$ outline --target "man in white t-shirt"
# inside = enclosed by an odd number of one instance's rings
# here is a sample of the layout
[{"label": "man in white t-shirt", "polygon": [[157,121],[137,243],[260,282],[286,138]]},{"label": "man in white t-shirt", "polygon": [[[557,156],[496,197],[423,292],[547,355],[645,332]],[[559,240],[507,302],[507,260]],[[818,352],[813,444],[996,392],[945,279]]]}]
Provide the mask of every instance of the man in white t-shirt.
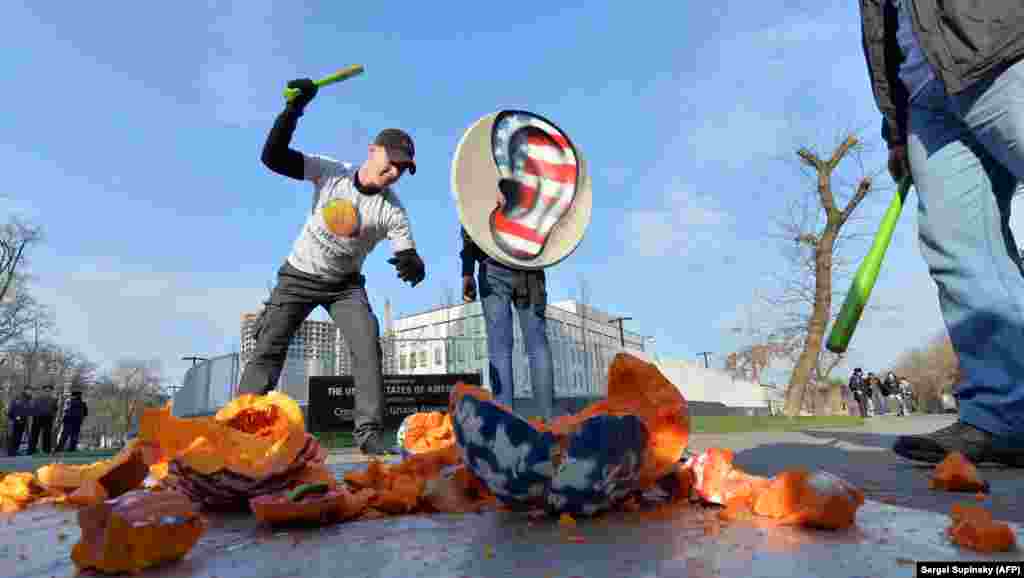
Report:
[{"label": "man in white t-shirt", "polygon": [[380,456],[395,451],[381,439],[383,411],[382,357],[379,340],[379,323],[370,306],[361,269],[366,258],[379,242],[388,238],[395,256],[388,261],[396,267],[399,278],[415,286],[425,278],[425,266],[417,253],[406,211],[391,187],[407,172],[416,174],[414,143],[407,133],[396,128],[383,130],[369,147],[367,160],[358,167],[322,156],[305,154],[288,147],[299,118],[318,90],[310,79],[299,79],[287,85],[300,91],[275,121],[263,149],[262,162],[274,172],[298,180],[311,181],[314,186],[313,209],[293,245],[291,253],[278,272],[278,281],[258,323],[255,350],[239,382],[239,393],[263,394],[275,388],[285,361],[290,340],[305,319],[317,306],[325,307],[341,331],[351,351],[355,383],[354,438],[363,453]]}]

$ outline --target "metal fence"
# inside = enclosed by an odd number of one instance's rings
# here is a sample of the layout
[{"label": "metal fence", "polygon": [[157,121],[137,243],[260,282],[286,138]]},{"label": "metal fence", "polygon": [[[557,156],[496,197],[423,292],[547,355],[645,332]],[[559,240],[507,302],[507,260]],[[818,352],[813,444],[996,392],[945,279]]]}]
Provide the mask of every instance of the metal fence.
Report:
[{"label": "metal fence", "polygon": [[[480,373],[484,387],[491,387],[486,336],[437,338],[412,338],[386,337],[381,340],[383,374],[404,375],[450,373]],[[608,369],[615,354],[623,349],[605,344],[583,344],[554,335],[550,338],[555,376],[555,398],[571,412],[589,400],[605,396]],[[235,396],[245,361],[240,353],[231,353],[203,361],[188,369],[181,388],[173,396],[173,414],[180,417],[209,415],[225,405]],[[351,360],[347,352],[318,352],[294,346],[289,351],[277,388],[305,406],[308,400],[308,377],[314,376],[351,374]],[[533,395],[529,374],[529,364],[521,340],[516,338],[513,359],[513,380],[517,403],[529,408]]]},{"label": "metal fence", "polygon": [[173,397],[172,413],[179,417],[184,417],[208,414],[215,411],[229,402],[237,389],[237,384],[241,375],[240,355],[236,352],[209,359],[195,365],[187,370],[181,388],[176,391]]}]

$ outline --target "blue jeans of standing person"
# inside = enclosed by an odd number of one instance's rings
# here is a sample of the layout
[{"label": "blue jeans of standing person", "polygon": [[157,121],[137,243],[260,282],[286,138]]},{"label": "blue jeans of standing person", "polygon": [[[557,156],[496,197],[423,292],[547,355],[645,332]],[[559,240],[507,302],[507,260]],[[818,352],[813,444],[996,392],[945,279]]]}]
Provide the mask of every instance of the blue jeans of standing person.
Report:
[{"label": "blue jeans of standing person", "polygon": [[956,96],[948,96],[940,80],[934,80],[915,95],[909,110],[908,154],[918,200],[920,247],[938,290],[939,302],[954,349],[959,358],[963,381],[955,386],[961,421],[1017,445],[1024,440],[1024,277],[1019,250],[1010,228],[1011,201],[1018,180],[1024,179],[1024,62],[1018,62]]},{"label": "blue jeans of standing person", "polygon": [[529,364],[532,389],[542,418],[549,421],[553,416],[554,379],[552,356],[546,329],[546,291],[542,292],[541,298],[522,306],[515,303],[513,297],[515,279],[518,272],[486,258],[479,266],[478,281],[487,334],[490,382],[496,401],[513,407],[514,396],[513,365],[514,332],[512,311],[514,306],[518,315],[519,323]]}]

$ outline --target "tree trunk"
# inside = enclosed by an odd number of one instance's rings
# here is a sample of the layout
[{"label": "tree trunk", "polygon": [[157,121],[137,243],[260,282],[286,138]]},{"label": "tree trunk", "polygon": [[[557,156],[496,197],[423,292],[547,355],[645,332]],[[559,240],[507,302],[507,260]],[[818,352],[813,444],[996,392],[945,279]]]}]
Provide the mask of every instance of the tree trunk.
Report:
[{"label": "tree trunk", "polygon": [[785,414],[790,417],[799,416],[804,400],[808,384],[812,375],[816,370],[827,324],[831,316],[832,274],[832,258],[834,245],[838,232],[838,226],[834,226],[831,218],[815,248],[815,297],[812,315],[808,323],[807,332],[803,350],[794,369],[786,395]]}]

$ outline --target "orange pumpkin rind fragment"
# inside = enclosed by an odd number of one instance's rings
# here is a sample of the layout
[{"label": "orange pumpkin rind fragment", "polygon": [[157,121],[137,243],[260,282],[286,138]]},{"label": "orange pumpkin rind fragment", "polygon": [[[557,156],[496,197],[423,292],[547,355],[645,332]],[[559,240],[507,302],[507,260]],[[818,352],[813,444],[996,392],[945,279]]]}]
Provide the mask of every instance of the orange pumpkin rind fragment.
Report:
[{"label": "orange pumpkin rind fragment", "polygon": [[284,393],[272,391],[265,395],[244,394],[237,397],[211,417],[191,418],[177,418],[171,414],[170,405],[160,408],[146,408],[140,420],[139,439],[155,443],[170,460],[175,460],[201,475],[211,475],[225,470],[249,479],[263,479],[282,474],[293,468],[296,460],[307,444],[304,416],[299,404]]},{"label": "orange pumpkin rind fragment", "polygon": [[0,511],[7,513],[16,512],[45,497],[48,493],[46,488],[40,485],[31,472],[17,472],[4,475],[0,478]]},{"label": "orange pumpkin rind fragment", "polygon": [[373,490],[361,490],[353,493],[343,488],[335,488],[321,494],[308,495],[297,501],[289,500],[288,495],[284,493],[254,497],[249,502],[250,507],[256,518],[262,522],[273,525],[300,524],[329,524],[354,518],[363,514],[373,497]]},{"label": "orange pumpkin rind fragment", "polygon": [[812,473],[805,470],[785,471],[774,477],[768,487],[761,491],[754,500],[754,513],[777,519],[783,524],[794,524],[832,530],[847,528],[854,525],[857,511],[865,502],[863,493],[844,480],[830,473],[820,471]]},{"label": "orange pumpkin rind fragment", "polygon": [[92,483],[99,483],[108,497],[116,497],[126,492],[141,487],[149,472],[150,462],[158,451],[149,443],[134,438],[112,458],[95,462],[91,464],[75,465],[56,463],[46,465],[36,469],[36,477],[40,484],[53,492],[72,493],[87,484],[91,485],[83,493],[90,495],[96,494],[96,490]]},{"label": "orange pumpkin rind fragment", "polygon": [[121,573],[137,573],[144,569],[180,559],[187,554],[206,530],[207,523],[187,497],[176,492],[150,492],[143,490],[134,490],[119,497],[79,510],[78,519],[81,530],[81,540],[72,548],[71,559],[80,570],[90,569],[110,574]]},{"label": "orange pumpkin rind fragment", "polygon": [[1012,528],[1004,522],[994,521],[990,512],[981,506],[953,504],[951,514],[951,524],[946,531],[952,542],[963,547],[985,553],[1004,552],[1012,550],[1016,547],[1016,537]]},{"label": "orange pumpkin rind fragment", "polygon": [[933,489],[955,492],[988,492],[989,484],[981,478],[976,466],[960,452],[950,452],[934,469],[928,486]]},{"label": "orange pumpkin rind fragment", "polygon": [[420,412],[408,416],[404,419],[398,432],[398,440],[404,456],[406,455],[422,453],[454,445],[455,441],[455,436],[450,414],[439,412]]}]

